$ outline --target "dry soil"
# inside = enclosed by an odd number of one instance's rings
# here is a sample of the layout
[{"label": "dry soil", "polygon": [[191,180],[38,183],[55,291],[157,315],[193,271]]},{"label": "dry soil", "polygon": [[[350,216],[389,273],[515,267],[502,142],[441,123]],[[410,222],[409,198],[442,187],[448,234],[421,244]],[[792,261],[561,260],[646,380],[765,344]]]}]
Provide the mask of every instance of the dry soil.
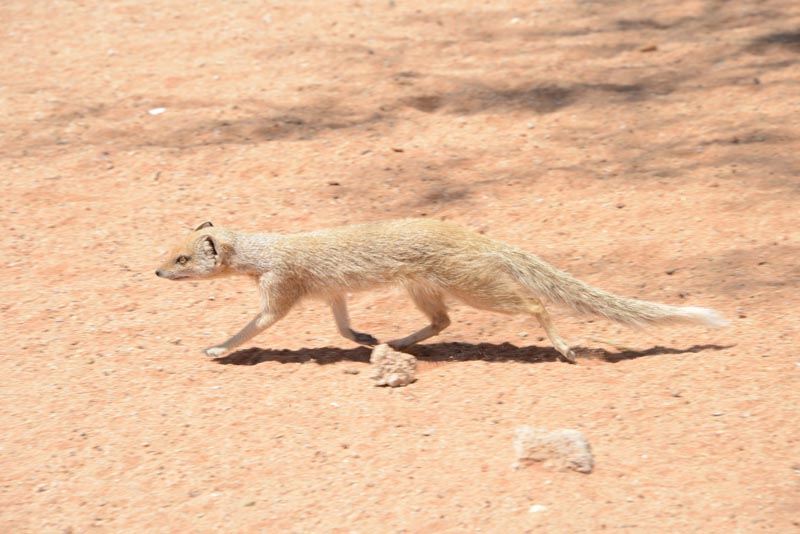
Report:
[{"label": "dry soil", "polygon": [[[0,530],[7,533],[158,532],[436,533],[487,532],[796,532],[800,530],[800,334],[797,317],[800,277],[800,7],[796,1],[455,1],[439,3],[416,0],[259,2],[6,0],[0,4],[0,184],[2,224]],[[153,272],[172,244],[205,219],[238,230],[286,232],[409,216],[448,219],[525,248],[592,284],[631,297],[716,308],[732,322],[729,328],[674,327],[642,332],[554,309],[557,325],[578,348],[579,365],[563,365],[531,319],[493,315],[454,305],[452,327],[414,353],[420,358],[416,383],[404,388],[375,388],[369,378],[369,351],[339,337],[325,305],[309,301],[239,352],[214,361],[200,352],[234,333],[254,315],[259,299],[247,279],[178,283],[157,279]],[[530,466],[514,471],[513,430],[525,425],[582,430],[592,444],[596,469],[589,475]],[[425,322],[404,295],[388,289],[351,298],[354,326],[383,339],[404,335]]]}]

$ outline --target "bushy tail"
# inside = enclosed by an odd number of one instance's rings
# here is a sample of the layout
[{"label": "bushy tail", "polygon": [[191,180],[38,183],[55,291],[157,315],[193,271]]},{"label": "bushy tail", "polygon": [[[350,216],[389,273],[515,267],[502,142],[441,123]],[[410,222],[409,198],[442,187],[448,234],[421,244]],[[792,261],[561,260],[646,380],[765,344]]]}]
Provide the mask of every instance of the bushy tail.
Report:
[{"label": "bushy tail", "polygon": [[504,254],[509,271],[521,284],[538,296],[567,306],[578,312],[597,315],[622,324],[640,326],[651,324],[680,323],[697,323],[720,327],[728,324],[718,312],[709,308],[672,306],[652,302],[621,297],[592,286],[548,264],[534,255],[523,251],[515,250]]}]

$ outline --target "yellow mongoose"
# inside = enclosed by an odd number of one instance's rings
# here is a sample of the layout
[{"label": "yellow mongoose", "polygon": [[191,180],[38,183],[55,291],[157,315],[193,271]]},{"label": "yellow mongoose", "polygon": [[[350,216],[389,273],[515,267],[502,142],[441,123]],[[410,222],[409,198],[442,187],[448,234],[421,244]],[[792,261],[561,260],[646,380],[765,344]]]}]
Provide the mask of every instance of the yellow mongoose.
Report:
[{"label": "yellow mongoose", "polygon": [[347,226],[295,234],[241,233],[204,223],[197,227],[156,272],[158,276],[174,280],[216,277],[237,274],[254,277],[261,294],[261,310],[254,319],[228,341],[205,350],[208,356],[220,356],[247,341],[285,316],[296,302],[305,297],[322,298],[330,304],[339,332],[346,338],[364,345],[378,344],[373,336],[350,329],[345,293],[390,284],[403,285],[416,305],[431,320],[429,325],[403,338],[388,342],[394,348],[406,347],[438,334],[450,324],[445,299],[446,294],[473,307],[508,314],[529,314],[536,317],[563,360],[574,363],[575,354],[559,335],[540,299],[545,298],[568,306],[576,311],[595,314],[617,322],[632,325],[677,322],[702,323],[724,327],[725,320],[714,310],[697,307],[679,307],[620,297],[593,287],[550,265],[531,253],[446,222],[423,219],[408,219]]}]

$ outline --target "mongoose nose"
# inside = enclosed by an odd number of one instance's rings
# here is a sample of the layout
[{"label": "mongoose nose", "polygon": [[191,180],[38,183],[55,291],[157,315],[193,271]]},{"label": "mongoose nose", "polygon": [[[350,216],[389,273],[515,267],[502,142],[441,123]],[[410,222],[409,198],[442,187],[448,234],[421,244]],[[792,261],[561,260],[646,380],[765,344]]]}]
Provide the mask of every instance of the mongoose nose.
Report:
[{"label": "mongoose nose", "polygon": [[156,270],[155,273],[157,276],[161,277],[162,275],[161,271],[160,270]]}]

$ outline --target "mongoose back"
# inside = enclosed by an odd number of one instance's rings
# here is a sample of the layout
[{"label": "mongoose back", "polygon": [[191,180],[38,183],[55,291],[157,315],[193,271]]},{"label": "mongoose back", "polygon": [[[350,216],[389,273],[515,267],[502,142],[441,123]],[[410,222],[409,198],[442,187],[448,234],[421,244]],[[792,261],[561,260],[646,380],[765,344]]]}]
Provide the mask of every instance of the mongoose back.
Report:
[{"label": "mongoose back", "polygon": [[417,307],[428,317],[430,324],[407,336],[387,343],[398,349],[417,343],[438,334],[451,323],[444,297],[449,296],[476,308],[508,314],[527,314],[536,317],[563,361],[574,363],[575,354],[553,325],[542,299],[565,305],[578,312],[593,314],[627,325],[641,325],[680,322],[725,326],[725,320],[714,310],[698,307],[680,307],[621,297],[591,286],[552,266],[529,252],[446,222],[426,219],[407,219],[346,226],[294,234],[242,233],[204,223],[197,227],[155,273],[160,277],[179,280],[239,275],[251,276],[256,282],[261,293],[261,310],[243,329],[225,342],[204,351],[208,356],[220,356],[247,341],[285,316],[300,299],[311,297],[323,299],[330,305],[339,332],[346,338],[360,344],[372,346],[378,343],[374,336],[351,329],[345,298],[347,293],[392,284],[404,287]]}]

